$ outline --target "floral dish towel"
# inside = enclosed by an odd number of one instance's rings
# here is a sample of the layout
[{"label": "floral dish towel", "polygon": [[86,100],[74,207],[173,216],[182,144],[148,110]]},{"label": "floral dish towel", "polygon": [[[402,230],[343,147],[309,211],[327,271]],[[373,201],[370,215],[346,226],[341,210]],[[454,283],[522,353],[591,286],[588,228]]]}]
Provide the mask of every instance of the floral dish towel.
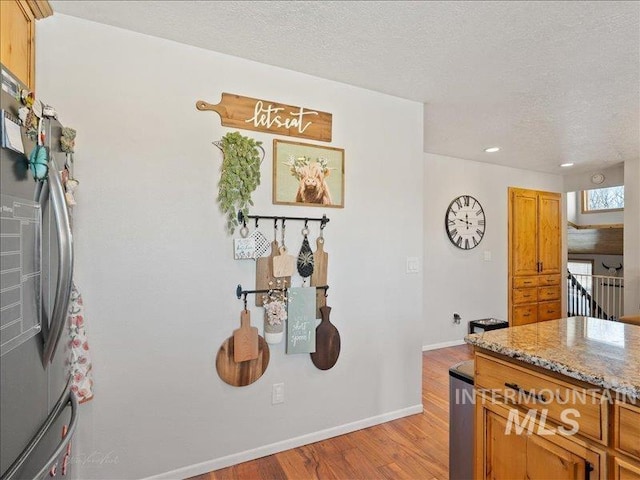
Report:
[{"label": "floral dish towel", "polygon": [[68,312],[69,334],[70,338],[69,345],[71,352],[70,361],[71,373],[73,377],[71,389],[77,396],[79,403],[85,402],[93,398],[93,384],[92,365],[89,350],[89,346],[86,334],[84,314],[84,309],[82,297],[74,282],[73,284],[70,299],[70,303]]}]

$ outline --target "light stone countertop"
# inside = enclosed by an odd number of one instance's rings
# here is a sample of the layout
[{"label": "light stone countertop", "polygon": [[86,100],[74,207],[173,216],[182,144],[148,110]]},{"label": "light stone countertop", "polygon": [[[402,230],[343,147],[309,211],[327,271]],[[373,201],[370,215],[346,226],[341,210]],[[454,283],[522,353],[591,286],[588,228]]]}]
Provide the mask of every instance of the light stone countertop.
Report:
[{"label": "light stone countertop", "polygon": [[640,400],[640,326],[586,317],[572,317],[467,335],[464,341],[477,347],[497,353],[601,387],[623,395],[632,400]]}]

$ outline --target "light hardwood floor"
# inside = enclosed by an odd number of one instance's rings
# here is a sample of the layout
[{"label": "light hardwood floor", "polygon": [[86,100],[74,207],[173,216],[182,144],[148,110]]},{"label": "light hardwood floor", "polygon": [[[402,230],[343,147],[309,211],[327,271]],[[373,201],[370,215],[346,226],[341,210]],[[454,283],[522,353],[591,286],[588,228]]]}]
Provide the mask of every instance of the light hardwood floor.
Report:
[{"label": "light hardwood floor", "polygon": [[448,369],[455,363],[472,358],[471,346],[463,345],[423,353],[423,399],[424,413],[407,417],[351,433],[240,464],[195,477],[189,480],[372,480],[376,479],[391,480],[413,480],[448,479],[449,385]]}]

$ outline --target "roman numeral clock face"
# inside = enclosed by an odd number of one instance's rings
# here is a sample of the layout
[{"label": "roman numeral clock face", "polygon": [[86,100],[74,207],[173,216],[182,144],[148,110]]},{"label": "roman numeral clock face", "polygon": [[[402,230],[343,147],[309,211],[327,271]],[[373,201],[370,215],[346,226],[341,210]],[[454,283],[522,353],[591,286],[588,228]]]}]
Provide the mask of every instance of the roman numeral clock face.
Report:
[{"label": "roman numeral clock face", "polygon": [[465,250],[469,250],[477,246],[481,241],[484,236],[485,232],[486,223],[484,210],[481,205],[474,197],[467,195],[463,195],[454,199],[449,206],[446,212],[445,221],[445,228],[451,242],[457,247]]}]

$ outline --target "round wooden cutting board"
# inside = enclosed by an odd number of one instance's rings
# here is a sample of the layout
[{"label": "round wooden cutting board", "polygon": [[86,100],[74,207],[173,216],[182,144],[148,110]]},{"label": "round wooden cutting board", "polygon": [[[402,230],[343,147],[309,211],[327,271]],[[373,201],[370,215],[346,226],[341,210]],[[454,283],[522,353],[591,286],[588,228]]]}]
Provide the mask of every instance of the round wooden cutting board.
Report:
[{"label": "round wooden cutting board", "polygon": [[239,362],[234,362],[234,339],[232,335],[224,341],[219,350],[216,357],[216,369],[221,379],[228,384],[234,386],[246,386],[252,384],[261,377],[266,370],[270,359],[270,353],[268,345],[262,336],[259,336],[258,355],[255,359]]}]

